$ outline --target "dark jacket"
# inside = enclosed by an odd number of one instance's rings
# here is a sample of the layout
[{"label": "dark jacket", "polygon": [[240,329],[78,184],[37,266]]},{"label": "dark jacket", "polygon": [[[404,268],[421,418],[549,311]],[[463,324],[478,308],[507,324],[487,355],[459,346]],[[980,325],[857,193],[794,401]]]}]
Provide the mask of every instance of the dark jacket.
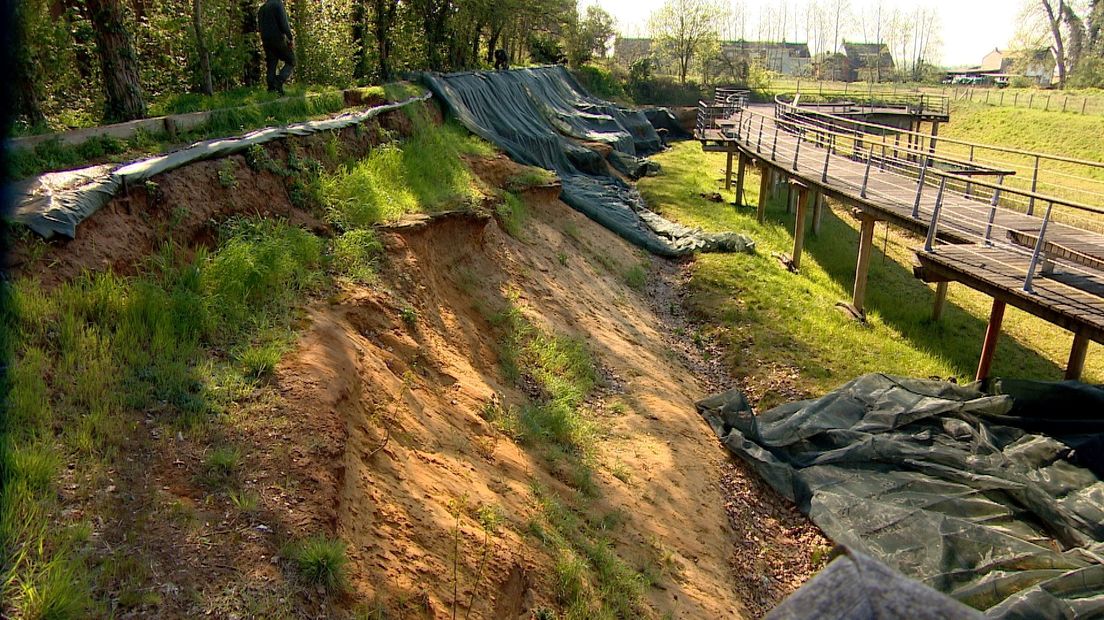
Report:
[{"label": "dark jacket", "polygon": [[288,43],[292,42],[293,36],[289,26],[286,12],[282,0],[265,0],[258,10],[257,18],[258,22],[258,27],[262,40],[269,41],[280,41],[285,35]]}]

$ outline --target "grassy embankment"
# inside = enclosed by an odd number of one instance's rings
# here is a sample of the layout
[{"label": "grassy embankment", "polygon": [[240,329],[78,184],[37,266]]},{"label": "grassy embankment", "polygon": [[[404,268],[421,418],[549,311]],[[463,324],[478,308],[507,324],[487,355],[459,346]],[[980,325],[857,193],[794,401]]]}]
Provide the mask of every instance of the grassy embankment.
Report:
[{"label": "grassy embankment", "polygon": [[[772,252],[791,253],[794,216],[785,214],[784,198],[770,201],[764,226],[756,223],[754,209],[732,208],[733,193],[721,191],[728,204],[711,203],[698,195],[718,191],[718,180],[723,176],[724,155],[703,153],[696,142],[683,142],[655,158],[664,168],[659,176],[642,180],[639,185],[648,203],[676,221],[710,230],[734,230],[749,233],[759,244],[756,255],[705,254],[698,257],[693,268],[690,303],[730,347],[729,365],[737,376],[747,377],[765,408],[791,399],[776,388],[790,388],[802,395],[818,395],[862,373],[881,372],[921,377],[936,376],[973,380],[991,299],[961,286],[952,285],[943,319],[935,324],[930,319],[934,291],[912,277],[913,251],[921,241],[890,230],[886,244],[884,226],[878,226],[867,294],[868,324],[855,323],[833,307],[840,300],[850,300],[857,249],[857,223],[842,209],[826,211],[819,236],[807,235],[801,274],[790,274],[771,256]],[[1060,379],[1073,337],[1068,332],[1009,307],[993,371],[998,376]],[[1100,346],[1091,345],[1084,380],[1098,382],[1104,380],[1104,358]],[[749,170],[746,203],[758,204],[759,177]]]},{"label": "grassy embankment", "polygon": [[[341,280],[372,285],[382,249],[372,226],[408,213],[472,207],[484,201],[481,188],[460,157],[490,155],[494,150],[453,123],[438,128],[416,113],[414,136],[376,148],[368,157],[327,173],[317,163],[294,157],[286,163],[255,156],[257,167],[305,181],[315,208],[338,232],[329,239],[275,220],[239,219],[223,223],[217,246],[192,253],[171,241],[135,275],[91,274],[47,292],[32,279],[6,284],[1,349],[11,369],[4,387],[6,415],[0,427],[0,592],[3,613],[25,618],[77,618],[105,616],[160,604],[159,585],[148,569],[140,538],[113,551],[99,531],[135,511],[142,520],[156,517],[103,491],[131,462],[148,433],[196,441],[207,455],[195,480],[206,495],[202,503],[240,514],[255,513],[264,500],[243,484],[242,451],[232,443],[236,425],[247,423],[239,412],[263,392],[282,355],[291,347],[306,303],[331,293]],[[519,409],[489,409],[486,413],[503,431],[547,460],[575,490],[566,496],[535,485],[530,533],[554,557],[553,586],[567,618],[622,617],[642,610],[642,592],[651,579],[623,562],[612,549],[608,532],[618,524],[617,514],[592,515],[597,490],[590,476],[598,433],[582,404],[599,379],[586,345],[533,327],[513,303],[496,312],[507,376],[531,379],[545,396]],[[343,590],[347,582],[344,544],[324,530],[283,542],[278,552],[303,592]],[[507,192],[497,213],[505,228],[515,236],[526,223],[525,205]],[[475,519],[492,537],[500,521],[481,506],[474,514],[458,499],[457,519]],[[547,175],[532,173],[514,182],[546,183]],[[270,390],[263,398],[280,398]]]},{"label": "grassy embankment", "polygon": [[[61,170],[91,163],[123,162],[166,151],[195,141],[232,135],[263,127],[302,121],[334,114],[346,108],[342,90],[319,90],[299,87],[290,89],[286,98],[257,89],[241,89],[208,97],[193,94],[179,95],[151,105],[149,115],[153,116],[212,110],[217,110],[204,124],[185,133],[175,135],[139,133],[127,140],[106,136],[96,137],[75,145],[62,144],[58,139],[43,142],[30,149],[15,150],[9,154],[8,178],[19,179],[54,170]],[[391,84],[386,88],[378,86],[360,89],[366,99],[376,97],[397,101],[424,91],[411,85]]]},{"label": "grassy embankment", "polygon": [[[171,241],[135,276],[121,277],[109,272],[86,276],[47,292],[32,279],[6,284],[1,348],[10,368],[4,388],[6,414],[0,427],[0,558],[3,610],[25,618],[74,618],[107,614],[109,609],[150,603],[157,590],[141,570],[119,580],[121,558],[105,550],[92,535],[97,520],[110,524],[118,517],[111,510],[128,508],[100,498],[112,473],[125,467],[145,415],[168,437],[178,432],[211,445],[202,481],[212,498],[229,499],[242,510],[255,509],[256,500],[237,489],[238,451],[218,439],[234,421],[233,408],[268,378],[294,338],[294,323],[308,299],[333,288],[339,279],[371,280],[381,247],[371,226],[402,214],[475,204],[481,197],[460,155],[489,153],[492,149],[453,124],[437,129],[422,118],[413,137],[383,147],[338,172],[308,180],[322,213],[340,232],[330,240],[275,220],[238,219],[223,223],[217,248],[198,250],[194,257]],[[313,539],[289,545],[284,554],[294,559],[305,577],[329,587],[341,585],[341,543]],[[336,196],[343,183],[387,188],[388,195],[361,194],[358,213]],[[301,178],[322,167],[303,160],[268,163],[287,176]],[[85,491],[62,503],[58,490],[66,480]],[[82,507],[75,517],[64,509],[76,503]],[[395,208],[391,196],[404,197]]]}]

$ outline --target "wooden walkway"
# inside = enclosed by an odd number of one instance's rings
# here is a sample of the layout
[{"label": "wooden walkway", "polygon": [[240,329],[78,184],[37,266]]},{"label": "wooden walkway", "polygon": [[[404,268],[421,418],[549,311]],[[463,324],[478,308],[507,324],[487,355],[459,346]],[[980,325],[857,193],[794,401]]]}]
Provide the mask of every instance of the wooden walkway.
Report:
[{"label": "wooden walkway", "polygon": [[731,183],[732,158],[738,156],[737,201],[742,203],[744,171],[749,163],[762,172],[764,196],[785,180],[796,197],[797,223],[792,264],[799,267],[807,209],[812,208],[813,229],[817,230],[822,197],[829,197],[854,207],[862,224],[854,296],[850,308],[857,317],[863,317],[867,267],[875,221],[885,221],[926,237],[925,247],[917,250],[917,277],[937,284],[936,315],[945,304],[946,282],[956,281],[992,296],[995,300],[977,377],[987,377],[1006,303],[1074,332],[1075,340],[1067,370],[1069,379],[1080,376],[1089,339],[1104,344],[1104,235],[1050,219],[1045,225],[1044,243],[1038,243],[1049,201],[1038,202],[1035,216],[1004,207],[1001,197],[1018,191],[997,188],[1002,171],[967,171],[964,176],[948,173],[948,167],[918,151],[902,148],[890,153],[865,147],[861,137],[852,139],[847,147],[836,143],[830,127],[804,127],[800,118],[777,118],[774,106],[752,106],[698,134],[705,150],[729,153],[727,183]]}]

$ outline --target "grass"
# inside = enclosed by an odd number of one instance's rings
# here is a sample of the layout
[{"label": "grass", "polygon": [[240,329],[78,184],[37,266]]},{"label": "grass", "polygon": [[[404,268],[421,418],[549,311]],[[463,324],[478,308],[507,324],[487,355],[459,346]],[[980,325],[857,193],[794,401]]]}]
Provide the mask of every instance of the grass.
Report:
[{"label": "grass", "polygon": [[596,362],[582,340],[553,333],[532,324],[514,298],[510,298],[505,309],[491,319],[493,323],[505,331],[501,354],[505,374],[531,392],[530,401],[519,408],[504,408],[496,403],[489,403],[482,415],[524,445],[533,448],[547,460],[554,475],[572,490],[562,494],[536,484],[532,488],[537,510],[528,530],[548,549],[554,560],[551,580],[565,619],[641,617],[646,614],[644,592],[652,580],[631,567],[617,552],[610,537],[620,523],[617,512],[596,517],[599,491],[593,477],[594,457],[601,431],[584,404],[600,382]]},{"label": "grass", "polygon": [[501,227],[512,237],[519,238],[526,223],[529,217],[528,207],[512,192],[505,192],[502,201],[496,209],[496,213],[498,221]]},{"label": "grass", "polygon": [[431,128],[429,119],[415,116],[415,134],[403,142],[392,142],[374,150],[369,156],[334,173],[321,175],[315,190],[319,201],[325,208],[329,220],[343,230],[365,228],[382,222],[393,221],[408,213],[430,213],[473,205],[483,197],[476,185],[474,176],[461,159],[461,155],[490,155],[494,150],[489,144],[472,136],[457,123],[450,122],[439,128]]},{"label": "grass", "polygon": [[[109,272],[84,276],[47,292],[30,279],[4,284],[0,290],[7,298],[0,344],[13,363],[5,385],[7,415],[0,427],[0,540],[4,541],[5,559],[0,576],[3,599],[22,617],[81,617],[93,600],[87,550],[68,540],[65,530],[51,525],[60,517],[56,486],[61,463],[77,463],[77,470],[92,476],[109,469],[127,440],[129,412],[156,411],[161,423],[186,428],[213,422],[237,392],[231,388],[251,370],[236,371],[214,351],[252,344],[264,349],[267,339],[286,332],[302,295],[321,286],[323,241],[306,231],[279,222],[242,219],[224,224],[219,249],[187,259],[171,246],[152,258],[142,273],[125,279]],[[225,486],[235,479],[238,455],[230,446],[209,452],[201,476],[214,486]]]},{"label": "grass", "polygon": [[536,485],[533,490],[538,512],[529,527],[531,533],[553,553],[555,561],[552,571],[553,590],[564,611],[562,617],[566,620],[632,618],[647,616],[644,592],[654,581],[648,574],[636,570],[618,555],[609,536],[620,520],[618,513],[596,514],[592,506],[572,507],[562,501],[555,493]]},{"label": "grass", "polygon": [[[129,277],[106,272],[85,275],[47,291],[33,279],[0,283],[0,352],[8,362],[2,391],[6,413],[0,424],[0,538],[5,552],[0,569],[0,598],[15,617],[77,618],[105,613],[122,584],[106,572],[110,567],[85,540],[77,540],[64,523],[57,485],[65,464],[72,464],[90,490],[121,466],[143,418],[170,435],[185,433],[202,441],[217,435],[212,425],[229,422],[230,406],[251,394],[257,382],[271,375],[291,339],[304,299],[344,280],[372,281],[383,247],[368,222],[349,223],[331,241],[279,220],[236,218],[221,223],[215,248],[183,249],[170,242]],[[419,115],[412,139],[389,147],[401,155],[396,175],[371,177],[372,184],[392,184],[417,199],[407,208],[429,211],[475,196],[474,179],[458,159],[461,153],[489,154],[492,147],[465,134],[457,125],[438,129]],[[195,479],[212,490],[225,490],[229,502],[243,512],[254,513],[260,498],[238,489],[244,456],[233,444],[210,446]],[[331,588],[340,583],[344,557],[335,541],[311,540],[296,546],[296,564],[309,582]],[[313,197],[313,180],[322,178],[320,166],[289,162],[287,171],[264,153],[254,152],[250,164],[261,170],[279,166],[281,175],[299,171],[305,200]],[[148,592],[148,576],[130,575],[124,590]],[[181,519],[195,520],[195,512],[181,507]],[[229,173],[219,174],[222,184],[236,182]]]},{"label": "grass", "polygon": [[[723,155],[703,153],[696,143],[684,142],[655,158],[663,168],[659,176],[640,180],[639,187],[649,205],[681,223],[711,230],[734,230],[748,234],[758,242],[758,254],[704,254],[696,259],[690,284],[690,305],[732,352],[726,363],[735,375],[758,385],[790,384],[803,395],[821,394],[856,376],[873,371],[920,377],[934,376],[973,380],[991,299],[963,287],[952,285],[947,310],[939,323],[929,320],[934,290],[912,278],[911,267],[917,240],[890,231],[887,241],[880,226],[876,236],[888,253],[875,249],[866,300],[868,324],[856,323],[835,309],[836,302],[850,300],[857,246],[857,223],[826,211],[820,236],[807,235],[801,274],[790,274],[771,257],[772,252],[791,253],[793,216],[784,213],[784,196],[769,202],[766,224],[757,224],[754,212],[703,200],[698,194],[721,191],[729,204],[734,195],[719,188],[724,162]],[[1054,326],[1009,308],[994,369],[994,375],[1060,380],[1072,337]],[[1084,380],[1099,382],[1104,378],[1104,362],[1093,344]],[[747,203],[758,203],[758,175],[751,170],[745,184]],[[774,406],[793,397],[771,388],[762,396],[761,407]]]},{"label": "grass", "polygon": [[331,593],[344,591],[347,587],[347,579],[345,573],[347,558],[345,554],[346,547],[342,541],[320,536],[316,536],[291,543],[283,550],[283,555],[291,561],[296,571],[307,583],[320,586]]},{"label": "grass", "polygon": [[[259,89],[237,89],[209,97],[193,94],[181,94],[150,105],[150,116],[216,110],[205,123],[190,131],[176,135],[140,133],[126,140],[106,136],[96,137],[76,145],[63,144],[56,139],[37,144],[33,149],[16,149],[9,153],[9,169],[5,171],[9,179],[21,179],[48,171],[74,168],[84,164],[127,161],[162,152],[190,142],[237,134],[263,127],[286,124],[334,114],[346,108],[342,90],[298,87],[283,98]],[[421,87],[402,83],[361,89],[367,95],[378,94],[390,101],[400,101],[421,93]]]}]

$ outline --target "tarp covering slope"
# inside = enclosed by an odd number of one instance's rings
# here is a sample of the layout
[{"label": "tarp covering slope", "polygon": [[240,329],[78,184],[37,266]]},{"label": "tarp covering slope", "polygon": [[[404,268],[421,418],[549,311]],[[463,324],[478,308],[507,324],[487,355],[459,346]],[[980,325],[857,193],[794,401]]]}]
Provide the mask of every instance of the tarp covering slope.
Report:
[{"label": "tarp covering slope", "polygon": [[636,190],[607,172],[603,156],[579,142],[599,142],[612,146],[614,153],[609,160],[625,172],[635,157],[651,154],[661,149],[660,138],[644,114],[591,97],[564,68],[556,66],[504,71],[423,75],[427,85],[469,130],[504,150],[514,161],[555,171],[562,179],[564,202],[633,243],[659,255],[674,256],[696,251],[738,251],[752,248],[749,238],[734,234],[712,234],[674,224],[648,210]]},{"label": "tarp covering slope", "polygon": [[121,189],[141,183],[155,176],[201,160],[220,158],[242,152],[253,146],[284,138],[340,129],[361,123],[380,114],[429,99],[431,93],[398,102],[324,119],[256,130],[237,137],[211,139],[165,154],[121,165],[101,165],[75,170],[50,173],[19,183],[15,187],[15,199],[8,211],[1,214],[6,220],[24,225],[45,238],[60,235],[75,239],[77,225],[108,203]]},{"label": "tarp covering slope", "polygon": [[700,411],[730,450],[750,464],[771,486],[796,503],[833,541],[877,558],[902,573],[997,618],[1049,618],[1104,617],[1104,441],[1104,389],[1073,383],[1000,382],[998,395],[952,384],[872,374],[860,377],[822,398],[783,405],[755,417],[739,392],[721,394],[697,403]]}]

